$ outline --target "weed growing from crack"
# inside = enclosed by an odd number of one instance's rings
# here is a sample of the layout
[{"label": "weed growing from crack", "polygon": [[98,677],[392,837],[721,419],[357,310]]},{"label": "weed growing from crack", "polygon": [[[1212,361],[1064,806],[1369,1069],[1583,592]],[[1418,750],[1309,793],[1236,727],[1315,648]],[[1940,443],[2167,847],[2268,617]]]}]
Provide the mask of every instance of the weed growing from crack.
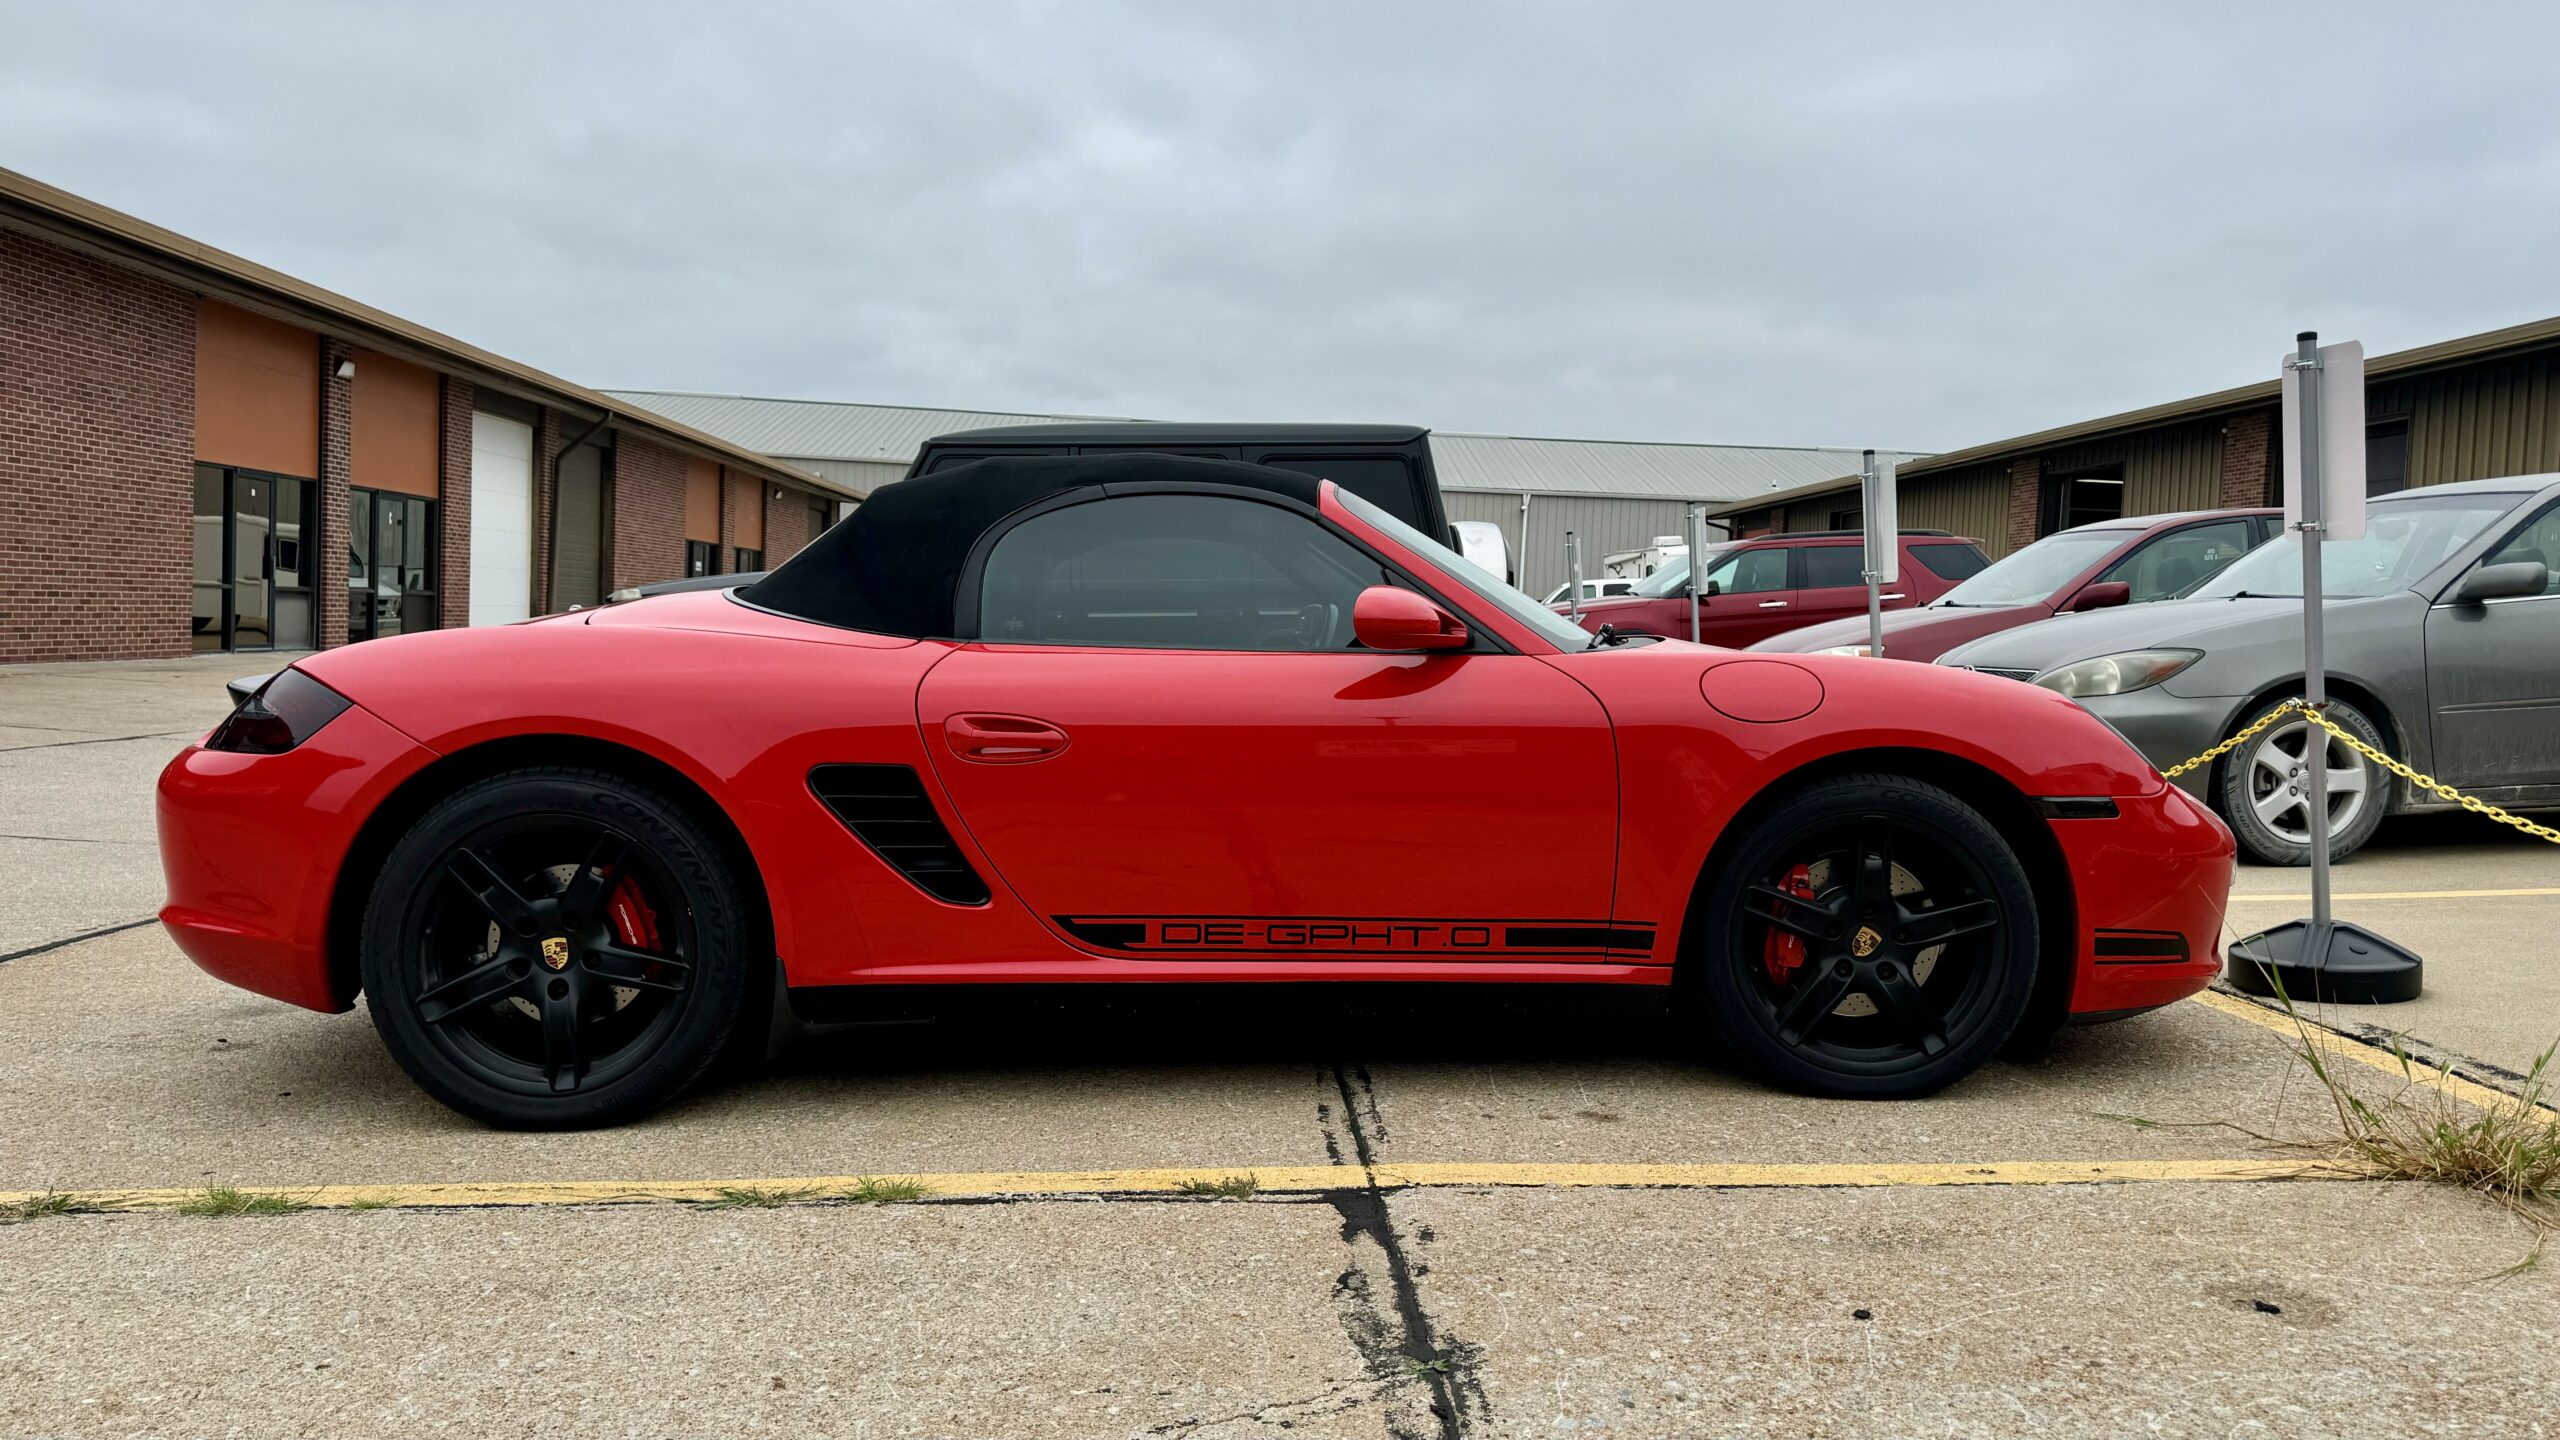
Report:
[{"label": "weed growing from crack", "polygon": [[1177,1188],[1179,1193],[1189,1196],[1225,1199],[1249,1199],[1258,1192],[1258,1179],[1253,1173],[1224,1176],[1216,1179],[1187,1179],[1180,1182]]},{"label": "weed growing from crack", "polygon": [[181,1215],[202,1217],[269,1216],[296,1213],[313,1208],[305,1201],[282,1194],[251,1192],[228,1186],[214,1186],[178,1205],[175,1212]]},{"label": "weed growing from crack", "polygon": [[929,1188],[920,1181],[908,1178],[859,1176],[852,1185],[837,1194],[834,1198],[857,1203],[877,1205],[917,1200],[929,1194]]}]

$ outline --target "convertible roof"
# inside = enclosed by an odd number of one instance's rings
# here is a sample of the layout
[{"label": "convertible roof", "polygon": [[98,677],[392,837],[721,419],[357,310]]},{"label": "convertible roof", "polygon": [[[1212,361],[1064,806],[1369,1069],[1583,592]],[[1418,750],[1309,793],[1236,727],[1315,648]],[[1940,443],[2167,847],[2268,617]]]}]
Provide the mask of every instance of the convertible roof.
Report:
[{"label": "convertible roof", "polygon": [[884,486],[849,517],[741,595],[759,607],[828,625],[907,637],[952,637],[955,632],[955,597],[961,570],[979,538],[1009,515],[1036,502],[1067,491],[1161,484],[1208,485],[1249,488],[1312,506],[1323,482],[1314,476],[1233,461],[1146,454],[992,458]]}]

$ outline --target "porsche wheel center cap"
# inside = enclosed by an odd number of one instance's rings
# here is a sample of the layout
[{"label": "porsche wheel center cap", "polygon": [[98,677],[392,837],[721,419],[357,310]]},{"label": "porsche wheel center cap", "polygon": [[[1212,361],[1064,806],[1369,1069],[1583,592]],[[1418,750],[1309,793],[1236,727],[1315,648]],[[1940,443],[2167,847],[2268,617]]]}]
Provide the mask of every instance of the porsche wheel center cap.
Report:
[{"label": "porsche wheel center cap", "polygon": [[1874,928],[1862,925],[1853,938],[1851,947],[1853,955],[1859,958],[1864,958],[1874,953],[1882,941],[1882,937]]},{"label": "porsche wheel center cap", "polygon": [[553,972],[565,970],[571,958],[570,943],[566,935],[549,935],[542,938],[540,947],[542,963]]}]

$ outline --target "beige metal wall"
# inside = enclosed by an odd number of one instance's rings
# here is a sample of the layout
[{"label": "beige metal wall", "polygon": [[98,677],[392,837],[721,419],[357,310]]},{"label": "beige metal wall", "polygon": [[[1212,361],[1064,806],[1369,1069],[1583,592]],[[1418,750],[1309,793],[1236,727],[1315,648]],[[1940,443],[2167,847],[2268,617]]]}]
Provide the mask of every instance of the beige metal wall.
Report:
[{"label": "beige metal wall", "polygon": [[2215,418],[2114,437],[2046,453],[2042,459],[2048,471],[2122,462],[2126,484],[2124,514],[2139,515],[2213,508],[2218,502],[2224,420]]},{"label": "beige metal wall", "polygon": [[2375,383],[2368,387],[2367,410],[2369,424],[2405,416],[2410,423],[2409,478],[2412,487],[2475,479],[2560,472],[2560,359],[2549,352],[2460,369]]},{"label": "beige metal wall", "polygon": [[1642,548],[1654,538],[1685,533],[1686,503],[1678,500],[1648,500],[1545,494],[1530,496],[1527,543],[1523,545],[1519,493],[1446,490],[1442,498],[1450,521],[1489,521],[1498,525],[1512,549],[1519,588],[1538,597],[1565,583],[1568,574],[1563,547],[1565,531],[1573,530],[1580,539],[1586,580],[1605,574],[1599,560],[1607,553]]}]

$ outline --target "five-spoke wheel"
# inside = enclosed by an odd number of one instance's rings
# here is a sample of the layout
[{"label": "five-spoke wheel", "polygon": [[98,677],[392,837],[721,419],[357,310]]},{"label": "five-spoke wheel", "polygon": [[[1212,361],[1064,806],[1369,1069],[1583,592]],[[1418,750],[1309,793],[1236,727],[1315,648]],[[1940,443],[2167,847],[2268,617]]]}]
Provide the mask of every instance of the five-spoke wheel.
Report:
[{"label": "five-spoke wheel", "polygon": [[1714,879],[1705,931],[1683,979],[1708,1002],[1709,1015],[1735,1047],[1786,1084],[1818,1093],[1878,1097],[1926,1093],[1965,1074],[1991,1055],[2020,1024],[2033,988],[2037,949],[2036,912],[2025,873],[2001,835],[1974,810],[1943,789],[1895,777],[1853,776],[1824,781],[1786,799],[1749,828]]},{"label": "five-spoke wheel", "polygon": [[[2250,740],[2221,763],[2217,808],[2250,858],[2269,864],[2304,865],[2310,861],[2310,771],[2316,763],[2323,769],[2332,859],[2341,858],[2362,846],[2376,830],[2388,806],[2388,777],[2338,736],[2313,726],[2306,717],[2292,714]],[[2379,749],[2382,738],[2371,721],[2352,705],[2332,699],[2324,708],[2325,717]]]},{"label": "five-spoke wheel", "polygon": [[742,1009],[746,920],[720,848],[679,805],[618,777],[564,769],[500,775],[471,786],[424,815],[388,856],[365,921],[364,983],[378,1027],[402,1065],[445,1104],[493,1123],[525,1127],[604,1124],[655,1107],[698,1078],[725,1045]]}]

